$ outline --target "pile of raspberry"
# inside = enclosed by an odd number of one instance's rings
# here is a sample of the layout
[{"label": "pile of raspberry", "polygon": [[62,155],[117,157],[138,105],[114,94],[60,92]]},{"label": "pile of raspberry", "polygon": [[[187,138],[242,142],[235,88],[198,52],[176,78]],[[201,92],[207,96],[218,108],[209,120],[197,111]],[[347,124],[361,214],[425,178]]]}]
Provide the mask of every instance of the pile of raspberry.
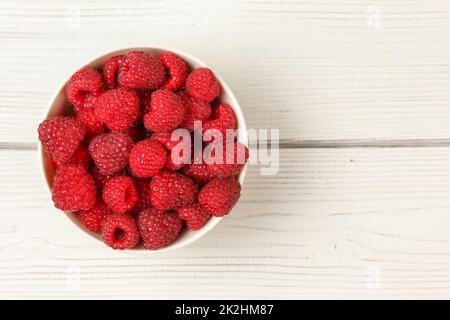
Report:
[{"label": "pile of raspberry", "polygon": [[[202,122],[203,131],[218,131],[224,134],[229,129],[237,129],[236,117],[231,107],[225,103],[220,103],[221,87],[213,72],[207,68],[191,69],[185,61],[170,51],[156,56],[149,52],[134,50],[127,53],[109,58],[100,70],[89,67],[82,68],[71,77],[66,86],[67,99],[72,108],[66,115],[49,117],[39,125],[38,132],[42,147],[51,159],[55,169],[52,190],[52,198],[57,209],[76,214],[87,230],[100,234],[107,245],[115,249],[128,249],[141,245],[146,249],[155,250],[165,247],[177,239],[183,229],[198,230],[206,224],[211,216],[222,217],[228,214],[239,200],[241,187],[237,178],[245,163],[236,160],[238,152],[244,150],[245,162],[248,157],[248,148],[236,141],[224,140],[226,154],[232,161],[192,162],[185,164],[174,161],[172,151],[178,143],[188,143],[184,140],[172,141],[172,131],[182,127],[194,135],[194,122]],[[203,141],[203,149],[209,144]]]}]

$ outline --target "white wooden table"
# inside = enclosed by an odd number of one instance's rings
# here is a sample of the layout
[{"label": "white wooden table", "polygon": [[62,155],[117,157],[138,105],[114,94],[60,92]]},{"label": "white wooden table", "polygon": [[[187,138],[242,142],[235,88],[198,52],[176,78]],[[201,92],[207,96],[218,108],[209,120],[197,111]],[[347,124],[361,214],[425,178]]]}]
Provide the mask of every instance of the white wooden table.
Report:
[{"label": "white wooden table", "polygon": [[[279,1],[157,1],[97,0],[70,2],[51,0],[0,0],[0,297],[5,298],[326,298],[450,298],[450,2],[444,0],[414,1],[370,0],[308,1],[285,0]],[[70,72],[92,58],[114,49],[160,44],[182,49],[206,61],[226,79],[241,102],[249,128],[279,128],[281,137],[280,172],[272,177],[260,176],[258,167],[250,167],[241,201],[237,209],[208,235],[185,249],[157,255],[111,251],[85,237],[53,206],[40,174],[37,158],[36,128],[53,93]]]}]

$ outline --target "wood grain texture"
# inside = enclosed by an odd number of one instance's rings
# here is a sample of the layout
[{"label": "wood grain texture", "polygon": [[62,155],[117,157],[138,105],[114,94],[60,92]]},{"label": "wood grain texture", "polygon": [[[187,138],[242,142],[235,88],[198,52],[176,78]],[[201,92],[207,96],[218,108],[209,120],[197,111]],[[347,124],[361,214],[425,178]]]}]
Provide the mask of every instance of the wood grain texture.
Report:
[{"label": "wood grain texture", "polygon": [[[446,1],[350,1],[251,0],[245,1],[125,1],[0,0],[0,192],[0,297],[5,298],[100,298],[148,298],[448,298],[450,293],[450,217],[450,124],[450,62],[450,4]],[[241,202],[234,212],[203,239],[182,250],[161,254],[113,251],[83,235],[52,205],[38,166],[36,148],[36,129],[53,94],[72,72],[97,55],[120,48],[157,44],[180,48],[206,61],[226,79],[240,101],[250,128],[280,128],[280,172],[274,176],[261,176],[258,167],[250,166]]]}]

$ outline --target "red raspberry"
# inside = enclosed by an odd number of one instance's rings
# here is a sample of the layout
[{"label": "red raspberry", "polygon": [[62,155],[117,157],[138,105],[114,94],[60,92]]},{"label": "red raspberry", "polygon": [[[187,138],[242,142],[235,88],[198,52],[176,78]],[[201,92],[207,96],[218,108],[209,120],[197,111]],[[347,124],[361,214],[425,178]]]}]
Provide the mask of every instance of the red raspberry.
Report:
[{"label": "red raspberry", "polygon": [[117,173],[110,175],[105,175],[101,173],[98,167],[94,165],[89,172],[92,176],[98,189],[103,189],[104,186],[106,182],[107,181],[113,177],[120,175],[121,175],[121,173]]},{"label": "red raspberry", "polygon": [[207,184],[203,188],[200,192],[199,197],[199,203],[203,205],[206,210],[213,215],[217,217],[221,217],[228,214],[237,202],[240,196],[241,187],[237,179],[233,178],[218,178],[211,181]]},{"label": "red raspberry", "polygon": [[85,135],[86,131],[82,124],[72,117],[67,117],[55,116],[57,117],[52,117],[45,120],[39,125],[38,131],[39,139],[41,142],[43,148],[54,160],[64,162],[70,160],[79,146]]},{"label": "red raspberry", "polygon": [[76,111],[80,111],[84,109],[92,108],[96,97],[98,97],[104,90],[104,85],[101,74],[93,68],[85,67],[75,73],[70,79],[67,84],[66,88],[66,92],[68,100],[73,104]]},{"label": "red raspberry", "polygon": [[195,203],[188,206],[181,208],[176,209],[179,218],[186,221],[187,227],[191,230],[197,230],[203,227],[209,220],[211,215],[206,211],[202,205],[198,203]]},{"label": "red raspberry", "polygon": [[[230,143],[223,145],[222,157],[217,159],[212,158],[207,161],[208,165],[208,169],[213,176],[222,178],[234,176],[238,175],[241,170],[244,166],[247,160],[249,155],[248,148],[244,145],[238,142],[236,143]],[[215,153],[214,148],[210,156],[214,157]]]},{"label": "red raspberry", "polygon": [[[237,121],[233,109],[227,104],[220,104],[213,109],[212,120],[207,121],[203,126],[203,132],[206,132],[208,130],[219,130],[223,137],[224,142],[226,138],[226,130],[229,129],[237,130]],[[209,139],[212,140],[214,139]]]},{"label": "red raspberry", "polygon": [[132,174],[136,177],[143,178],[152,177],[159,173],[164,166],[166,162],[167,155],[166,151],[162,145],[158,141],[149,139],[138,142],[131,151],[129,158],[129,166]]},{"label": "red raspberry", "polygon": [[114,249],[124,250],[125,249],[130,249],[134,247],[138,244],[139,240],[139,232],[134,218],[126,215],[114,214],[110,214],[112,215],[107,215],[103,223],[102,230],[102,234],[103,240],[106,244]]},{"label": "red raspberry", "polygon": [[136,93],[123,88],[118,88],[116,89],[112,89],[104,93],[96,99],[95,106],[95,113],[98,119],[106,124],[107,127],[112,130],[123,131],[131,127],[138,119],[140,111],[140,102]]},{"label": "red raspberry", "polygon": [[210,102],[219,96],[221,92],[220,84],[211,70],[207,68],[197,68],[189,74],[186,80],[186,91],[189,95],[198,99],[202,101]]},{"label": "red raspberry", "polygon": [[170,90],[176,90],[182,87],[185,83],[188,72],[188,67],[185,61],[176,55],[171,52],[166,52],[157,57],[160,62],[167,70],[169,75],[169,79],[163,84],[162,88]]},{"label": "red raspberry", "polygon": [[135,205],[138,199],[138,193],[132,178],[127,176],[118,176],[110,179],[106,182],[103,191],[103,199],[105,203],[114,213],[123,214],[131,210]]},{"label": "red raspberry", "polygon": [[198,184],[202,184],[212,179],[213,179],[213,174],[209,171],[209,167],[208,165],[204,163],[198,164],[192,163],[194,164],[189,164],[182,168],[181,172],[192,179]]},{"label": "red raspberry", "polygon": [[119,68],[122,63],[125,56],[123,55],[117,55],[119,56],[114,56],[108,59],[104,65],[103,68],[103,76],[107,87],[110,89],[116,88],[118,85],[117,80],[117,76],[119,69]]},{"label": "red raspberry", "polygon": [[96,136],[103,133],[105,130],[105,125],[101,121],[97,119],[94,108],[89,109],[81,110],[76,114],[76,118],[86,129],[86,134],[88,139],[91,140]]},{"label": "red raspberry", "polygon": [[169,172],[162,172],[154,177],[150,184],[151,188],[151,204],[156,208],[162,210],[168,210],[189,205],[195,201],[198,193],[197,185],[189,178],[183,175],[173,172]]},{"label": "red raspberry", "polygon": [[181,123],[185,114],[185,109],[181,97],[169,90],[161,89],[152,93],[151,98],[151,110],[144,115],[144,125],[149,130],[159,132],[165,132],[175,130]]},{"label": "red raspberry", "polygon": [[67,164],[58,168],[55,173],[53,180],[52,198],[56,208],[66,211],[72,211],[87,210],[94,206],[96,199],[96,187],[93,179],[82,166]]},{"label": "red raspberry", "polygon": [[71,159],[70,160],[66,162],[62,162],[55,160],[53,160],[56,167],[58,167],[67,163],[79,165],[86,169],[87,170],[90,166],[92,162],[92,158],[91,158],[89,153],[86,149],[86,148],[81,145],[80,145],[73,155]]},{"label": "red raspberry", "polygon": [[135,185],[138,192],[139,197],[137,202],[132,211],[138,213],[144,209],[151,207],[150,198],[151,189],[150,186],[150,180],[135,180]]},{"label": "red raspberry", "polygon": [[109,213],[109,211],[107,207],[101,199],[99,199],[94,206],[90,209],[86,210],[80,210],[79,215],[80,220],[85,227],[89,230],[96,233],[101,231],[102,225],[105,218]]},{"label": "red raspberry", "polygon": [[165,73],[164,66],[148,52],[140,51],[130,51],[124,58],[122,63],[119,67],[118,82],[121,86],[131,89],[155,89],[161,86],[165,80]]},{"label": "red raspberry", "polygon": [[199,121],[203,122],[209,119],[212,111],[209,103],[205,101],[201,101],[193,97],[188,96],[185,92],[178,94],[182,97],[186,111],[185,116],[182,123],[181,123],[180,127],[184,128],[192,132],[194,131],[194,122]]},{"label": "red raspberry", "polygon": [[165,212],[154,208],[150,208],[140,212],[137,219],[138,228],[144,243],[144,248],[154,250],[164,247],[175,241],[182,228],[182,223],[175,212]]},{"label": "red raspberry", "polygon": [[92,140],[89,146],[89,151],[96,165],[102,174],[107,175],[112,175],[121,171],[124,170],[128,163],[128,158],[132,148],[132,139],[126,133],[113,132],[104,134],[98,136]]}]

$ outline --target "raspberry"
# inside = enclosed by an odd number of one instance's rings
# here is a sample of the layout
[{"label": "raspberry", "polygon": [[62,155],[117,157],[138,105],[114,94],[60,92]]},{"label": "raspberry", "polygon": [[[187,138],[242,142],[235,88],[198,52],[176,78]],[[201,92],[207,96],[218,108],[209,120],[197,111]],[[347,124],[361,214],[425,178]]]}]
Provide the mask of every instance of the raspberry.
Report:
[{"label": "raspberry", "polygon": [[189,178],[183,175],[173,172],[167,172],[167,171],[159,174],[154,177],[150,184],[151,188],[151,204],[156,208],[162,210],[167,210],[188,205],[194,202],[196,199],[198,192],[196,184]]},{"label": "raspberry", "polygon": [[109,211],[107,207],[102,200],[98,200],[96,204],[91,209],[85,210],[80,210],[79,215],[80,220],[85,227],[89,230],[96,233],[101,231],[102,225],[105,218],[109,213]]},{"label": "raspberry", "polygon": [[158,141],[149,139],[138,142],[131,151],[129,158],[129,166],[132,174],[136,177],[143,178],[152,177],[159,173],[164,166],[165,165],[167,156],[166,151],[162,145]]},{"label": "raspberry", "polygon": [[72,211],[87,210],[94,206],[96,199],[96,187],[93,179],[82,166],[70,164],[65,164],[57,169],[54,176],[53,181],[52,198],[56,208],[66,211]]},{"label": "raspberry", "polygon": [[213,215],[217,217],[222,217],[228,214],[234,206],[240,197],[240,193],[241,187],[238,181],[234,178],[218,178],[211,181],[203,187],[199,194],[199,203],[203,205],[206,210]]},{"label": "raspberry", "polygon": [[220,84],[211,70],[207,68],[197,68],[189,74],[186,80],[186,92],[191,96],[203,101],[210,102],[219,96],[221,92]]},{"label": "raspberry", "polygon": [[136,188],[138,192],[139,197],[137,202],[133,209],[133,212],[137,212],[137,213],[151,206],[150,199],[150,194],[151,190],[150,185],[150,181],[148,180],[136,180],[135,183]]},{"label": "raspberry", "polygon": [[192,163],[194,164],[189,164],[182,168],[181,171],[184,174],[194,180],[197,184],[201,184],[210,180],[213,179],[213,175],[209,170],[209,166],[205,163],[198,164]]},{"label": "raspberry", "polygon": [[140,51],[130,51],[124,58],[119,68],[118,77],[117,76],[118,82],[121,86],[131,89],[155,89],[161,86],[165,80],[165,73],[164,66],[148,52]]},{"label": "raspberry", "polygon": [[181,123],[180,127],[184,128],[192,132],[194,131],[194,121],[201,121],[203,122],[209,119],[212,111],[209,103],[205,101],[201,101],[193,97],[188,96],[186,93],[183,92],[179,94],[182,98],[186,111],[185,116],[182,123]]},{"label": "raspberry", "polygon": [[188,206],[181,208],[176,209],[179,218],[186,221],[187,227],[191,230],[197,230],[203,227],[209,220],[211,215],[206,211],[202,205],[198,203],[195,203]]},{"label": "raspberry", "polygon": [[170,52],[166,52],[157,57],[159,62],[165,67],[169,75],[169,79],[163,84],[162,88],[170,90],[176,90],[180,88],[184,85],[188,72],[188,67],[185,61],[176,55]]},{"label": "raspberry", "polygon": [[109,246],[115,249],[123,250],[126,249],[130,249],[134,247],[138,244],[139,240],[139,232],[134,218],[126,215],[113,214],[107,215],[103,223],[102,232],[103,241]]},{"label": "raspberry", "polygon": [[152,93],[151,98],[151,110],[144,115],[144,125],[149,130],[159,132],[165,132],[175,130],[181,123],[185,114],[185,109],[181,97],[169,90],[161,89]]},{"label": "raspberry", "polygon": [[[241,170],[244,166],[247,160],[249,155],[248,148],[244,145],[238,142],[239,143],[228,143],[223,146],[222,157],[218,159],[209,159],[213,162],[208,162],[208,169],[213,176],[223,178],[232,176],[236,176]],[[216,150],[212,149],[211,156],[214,156]]]},{"label": "raspberry", "polygon": [[104,93],[97,98],[95,104],[95,113],[97,118],[101,121],[105,123],[108,128],[112,130],[123,131],[131,127],[138,119],[140,111],[140,102],[136,93],[123,88],[116,89],[112,89]]},{"label": "raspberry", "polygon": [[89,151],[96,165],[102,174],[107,175],[112,175],[121,171],[127,166],[128,158],[132,148],[132,140],[126,133],[112,132],[104,134],[98,136],[92,140],[89,146]]},{"label": "raspberry", "polygon": [[138,194],[133,179],[127,176],[118,176],[110,179],[106,182],[103,191],[103,199],[105,203],[114,213],[123,214],[131,210],[135,205],[138,199]]},{"label": "raspberry", "polygon": [[144,243],[144,248],[154,250],[164,247],[175,241],[182,228],[182,222],[174,212],[165,212],[154,208],[150,208],[140,212],[137,219],[138,228]]},{"label": "raspberry", "polygon": [[67,84],[66,88],[66,92],[68,100],[73,104],[76,111],[80,111],[84,109],[92,108],[96,97],[98,97],[104,90],[104,85],[101,74],[93,68],[85,67],[75,73],[70,79]]},{"label": "raspberry", "polygon": [[52,117],[45,120],[39,125],[38,131],[39,139],[41,142],[43,148],[54,160],[64,162],[71,159],[84,137],[86,131],[82,124],[72,117],[67,117],[55,116],[57,117]]},{"label": "raspberry", "polygon": [[56,161],[58,160],[53,160],[56,167],[58,167],[64,164],[65,163],[69,163],[79,165],[81,166],[87,170],[91,164],[92,162],[92,158],[91,158],[89,153],[86,149],[86,148],[81,145],[80,145],[73,155],[71,159],[66,162]]},{"label": "raspberry", "polygon": [[117,76],[119,68],[123,61],[124,57],[124,55],[117,55],[119,56],[114,56],[108,59],[104,65],[103,68],[103,77],[105,81],[107,87],[110,89],[116,88],[118,85],[117,80]]},{"label": "raspberry", "polygon": [[94,108],[89,109],[81,110],[76,114],[76,118],[86,129],[86,133],[88,140],[91,140],[96,136],[103,133],[105,130],[105,126],[101,121],[97,119]]},{"label": "raspberry", "polygon": [[120,175],[122,173],[117,173],[110,175],[105,175],[101,173],[98,167],[94,165],[91,169],[90,172],[98,189],[103,189],[104,186],[106,182],[107,181],[113,177]]},{"label": "raspberry", "polygon": [[203,132],[206,132],[208,130],[219,130],[223,137],[224,142],[226,138],[226,130],[229,129],[237,130],[237,121],[233,109],[227,104],[220,104],[213,109],[212,116],[212,120],[207,121],[203,126]]}]

